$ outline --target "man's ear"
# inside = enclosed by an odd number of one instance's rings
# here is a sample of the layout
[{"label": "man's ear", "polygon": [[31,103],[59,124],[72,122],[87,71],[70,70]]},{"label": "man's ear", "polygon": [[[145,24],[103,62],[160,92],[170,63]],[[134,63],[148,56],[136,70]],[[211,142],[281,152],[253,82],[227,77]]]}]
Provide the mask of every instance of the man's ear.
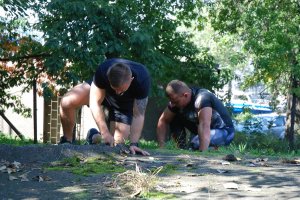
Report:
[{"label": "man's ear", "polygon": [[184,97],[188,97],[188,93],[184,93],[183,95]]}]

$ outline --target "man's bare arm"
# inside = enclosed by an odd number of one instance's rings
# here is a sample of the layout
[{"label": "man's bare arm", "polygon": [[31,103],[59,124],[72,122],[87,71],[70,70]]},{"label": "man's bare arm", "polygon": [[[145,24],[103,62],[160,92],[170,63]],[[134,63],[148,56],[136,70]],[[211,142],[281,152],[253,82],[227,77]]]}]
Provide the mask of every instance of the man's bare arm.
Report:
[{"label": "man's bare arm", "polygon": [[131,143],[136,143],[139,141],[143,127],[144,123],[145,113],[148,102],[148,97],[147,97],[143,99],[136,99],[134,103],[133,112],[133,119],[131,127],[131,131],[130,138]]},{"label": "man's bare arm", "polygon": [[157,128],[157,139],[160,147],[164,147],[165,143],[165,140],[168,128],[169,123],[171,122],[175,115],[175,114],[171,112],[168,108],[165,108],[164,112],[161,115],[158,121]]},{"label": "man's bare arm", "polygon": [[210,107],[205,107],[201,109],[200,110],[198,113],[199,124],[198,129],[199,140],[200,144],[199,149],[200,151],[204,151],[208,149],[210,142],[210,129],[212,113],[212,108]]},{"label": "man's bare arm", "polygon": [[105,90],[103,89],[98,88],[93,82],[90,89],[90,99],[89,101],[90,109],[92,113],[94,119],[102,135],[102,137],[105,143],[110,143],[108,144],[113,145],[114,141],[112,136],[110,133],[105,120],[105,116],[103,111],[101,107],[101,105],[105,97]]}]

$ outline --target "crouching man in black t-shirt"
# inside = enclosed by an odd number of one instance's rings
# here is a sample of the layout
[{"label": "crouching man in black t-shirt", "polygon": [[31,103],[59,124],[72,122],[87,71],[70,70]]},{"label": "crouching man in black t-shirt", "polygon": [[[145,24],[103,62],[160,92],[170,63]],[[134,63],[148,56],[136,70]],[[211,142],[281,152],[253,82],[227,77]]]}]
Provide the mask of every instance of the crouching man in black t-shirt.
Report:
[{"label": "crouching man in black t-shirt", "polygon": [[[132,154],[139,153],[145,155],[149,155],[149,153],[139,148],[138,143],[143,128],[144,122],[145,112],[147,104],[150,87],[150,77],[146,67],[139,63],[123,59],[116,58],[107,60],[100,65],[95,74],[92,81],[86,82],[78,85],[71,89],[62,99],[60,105],[60,116],[64,135],[61,138],[60,143],[72,143],[72,133],[75,123],[75,113],[76,109],[84,105],[89,105],[93,116],[100,132],[98,132],[93,129],[88,136],[87,140],[92,144],[98,143],[100,137],[104,143],[114,146],[123,143],[128,139],[131,141],[130,150]],[[109,111],[108,119],[110,122],[110,130],[106,122],[106,117],[104,113],[104,107]]]},{"label": "crouching man in black t-shirt", "polygon": [[197,135],[191,140],[191,145],[193,149],[198,149],[201,151],[207,150],[211,146],[216,147],[230,144],[234,137],[234,127],[229,113],[220,100],[212,93],[208,90],[194,87],[188,87],[184,82],[177,80],[173,80],[166,86],[166,94],[170,102],[160,117],[157,126],[157,137],[160,147],[164,147],[167,130],[169,124],[171,133],[178,143],[181,148],[185,146],[185,138],[184,129],[187,128],[192,133]]}]

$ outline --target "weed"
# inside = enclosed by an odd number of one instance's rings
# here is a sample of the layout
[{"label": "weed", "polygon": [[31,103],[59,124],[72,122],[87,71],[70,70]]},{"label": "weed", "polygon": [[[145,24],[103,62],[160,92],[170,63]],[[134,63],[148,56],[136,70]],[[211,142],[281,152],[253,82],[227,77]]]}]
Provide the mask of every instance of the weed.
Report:
[{"label": "weed", "polygon": [[242,143],[238,144],[232,143],[229,147],[233,153],[238,152],[240,154],[245,154],[247,149],[247,143]]}]

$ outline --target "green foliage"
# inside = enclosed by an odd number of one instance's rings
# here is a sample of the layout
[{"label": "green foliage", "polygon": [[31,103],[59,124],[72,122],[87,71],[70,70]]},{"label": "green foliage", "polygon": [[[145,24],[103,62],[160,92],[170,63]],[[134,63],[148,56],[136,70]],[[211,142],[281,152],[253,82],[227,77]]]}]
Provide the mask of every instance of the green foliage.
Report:
[{"label": "green foliage", "polygon": [[[259,0],[247,1],[221,0],[219,1],[212,1],[210,9],[210,15],[214,29],[219,31],[223,34],[236,34],[243,42],[243,47],[251,56],[252,61],[251,65],[254,67],[254,71],[250,74],[246,76],[244,87],[249,87],[263,82],[268,88],[268,92],[276,98],[279,94],[287,97],[293,94],[298,102],[299,98],[300,78],[299,45],[300,41],[299,32],[300,15],[299,10],[299,2],[294,0],[281,1],[273,0],[267,0],[263,1]],[[295,103],[289,98],[288,117],[294,113],[291,109]],[[291,117],[292,120],[288,120],[287,129],[294,129],[294,117]],[[293,138],[294,130],[290,137],[290,146],[292,147],[294,142]],[[296,107],[297,113],[300,108]],[[296,121],[299,118],[296,114]],[[273,105],[277,102],[273,100]]]},{"label": "green foliage", "polygon": [[49,73],[54,75],[63,70],[65,63],[69,62],[68,72],[74,76],[73,81],[80,80],[84,80],[90,78],[99,64],[106,58],[121,57],[134,60],[143,63],[148,67],[153,79],[153,93],[157,95],[162,95],[161,87],[172,79],[181,79],[191,84],[199,84],[210,89],[219,83],[218,76],[215,72],[214,61],[212,57],[208,55],[206,51],[200,52],[198,48],[190,41],[191,34],[187,32],[178,32],[177,28],[182,25],[190,28],[192,19],[202,19],[197,11],[202,5],[202,1],[186,1],[182,0],[154,1],[143,0],[126,2],[122,1],[105,1],[101,0],[85,1],[74,0],[70,1],[48,1],[42,0],[34,7],[39,16],[40,20],[37,28],[45,33],[45,47],[52,54],[46,58],[45,64]]},{"label": "green foliage", "polygon": [[[34,80],[38,80],[41,95],[48,98],[54,95],[65,93],[68,88],[77,83],[91,78],[99,64],[106,58],[121,57],[134,60],[145,64],[151,73],[153,84],[152,93],[158,96],[163,96],[164,92],[161,87],[172,79],[181,79],[190,84],[197,84],[209,89],[222,87],[228,80],[228,74],[225,69],[221,74],[216,73],[214,58],[205,50],[200,50],[191,40],[192,34],[187,31],[178,31],[178,27],[192,27],[192,21],[203,20],[201,13],[202,1],[198,0],[194,1],[177,0],[157,1],[140,0],[136,1],[108,1],[100,0],[82,1],[78,0],[64,1],[55,0],[23,1],[13,0],[9,1],[2,1],[1,4],[7,12],[5,14],[10,17],[0,19],[0,27],[2,32],[0,42],[8,41],[16,47],[18,51],[2,48],[4,44],[0,44],[1,60],[18,62],[13,76],[7,73],[7,69],[0,69],[2,86],[0,91],[1,103],[3,110],[14,105],[9,101],[13,96],[6,92],[6,89],[24,84],[24,91],[30,89]],[[34,11],[39,20],[35,23],[28,23],[27,9]],[[36,30],[43,33],[42,44],[36,41],[36,37],[34,33]],[[26,42],[21,43],[22,36],[26,37]],[[38,59],[40,66],[35,66]],[[63,88],[59,91],[55,91],[59,88]]]},{"label": "green foliage", "polygon": [[250,74],[246,82],[246,86],[250,86],[262,82],[268,85],[270,89],[270,93],[282,94],[287,95],[291,86],[291,76],[300,77],[299,70],[299,47],[298,26],[300,21],[299,6],[298,2],[293,0],[285,1],[269,0],[271,1],[263,1],[255,0],[251,2],[247,1],[222,0],[211,3],[210,16],[212,20],[212,26],[217,30],[225,34],[227,33],[234,34],[244,42],[243,47],[252,56],[252,63],[255,69],[254,73]]},{"label": "green foliage", "polygon": [[27,139],[22,140],[16,136],[15,138],[12,138],[12,136],[9,136],[4,134],[0,132],[0,144],[4,144],[13,145],[20,146],[32,144],[35,142],[31,141],[33,140]]},{"label": "green foliage", "polygon": [[234,119],[238,121],[238,122],[242,122],[250,119],[253,118],[253,114],[248,110],[247,109],[243,109],[243,112],[235,116]]},{"label": "green foliage", "polygon": [[174,140],[170,140],[165,143],[165,148],[169,150],[171,150],[178,149],[177,144]]},{"label": "green foliage", "polygon": [[157,149],[159,147],[157,142],[155,141],[147,141],[143,139],[142,138],[139,142],[140,147],[142,148],[153,149]]},{"label": "green foliage", "polygon": [[[286,140],[280,140],[273,135],[269,134],[254,133],[250,134],[241,133],[237,132],[235,135],[234,141],[230,144],[229,148],[231,152],[233,152],[237,151],[242,154],[249,153],[253,155],[287,155],[291,153],[292,151],[289,147],[288,141]],[[296,148],[294,149],[300,149],[300,144],[299,139],[296,139],[296,145],[295,143]]]},{"label": "green foliage", "polygon": [[[41,54],[41,44],[34,39],[34,35],[28,21],[28,14],[24,11],[30,7],[30,1],[20,1],[14,0],[6,1],[7,0],[0,2],[1,7],[5,10],[5,17],[0,17],[0,60],[0,111],[6,110],[11,107],[16,112],[22,114],[26,117],[31,117],[31,110],[25,106],[21,101],[22,92],[27,91],[32,88],[33,80],[35,80],[42,70],[35,66],[37,60],[33,61],[33,59],[38,59],[38,56],[32,56],[34,55]],[[20,87],[20,93],[13,93],[9,90],[15,87]]]}]

